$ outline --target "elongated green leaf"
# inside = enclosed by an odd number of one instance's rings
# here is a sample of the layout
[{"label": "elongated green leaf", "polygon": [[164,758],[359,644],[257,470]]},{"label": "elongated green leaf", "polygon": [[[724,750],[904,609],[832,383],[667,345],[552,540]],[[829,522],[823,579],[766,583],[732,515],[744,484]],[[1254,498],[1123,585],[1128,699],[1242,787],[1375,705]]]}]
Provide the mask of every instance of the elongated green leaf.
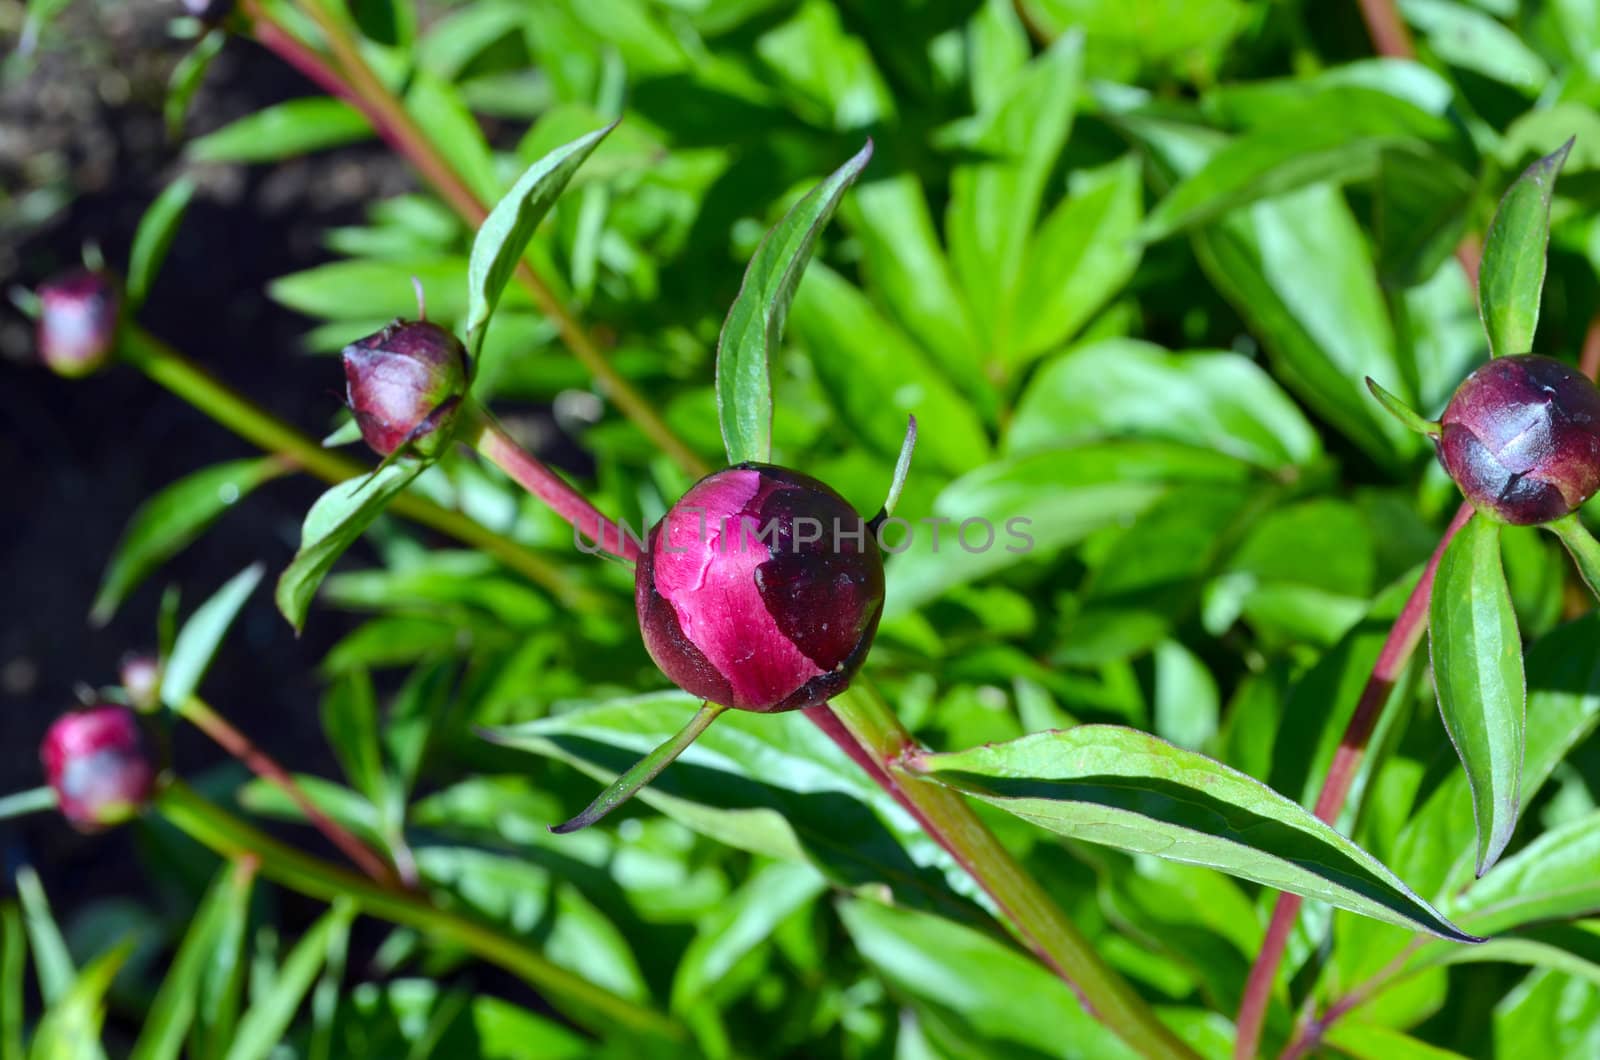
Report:
[{"label": "elongated green leaf", "polygon": [[1471,789],[1477,832],[1477,873],[1480,877],[1494,864],[1512,836],[1518,815],[1524,755],[1526,690],[1521,642],[1509,590],[1501,564],[1498,526],[1478,515],[1457,533],[1440,562],[1429,611],[1430,649],[1441,716],[1460,757]]},{"label": "elongated green leaf", "polygon": [[228,630],[265,572],[263,564],[252,565],[233,577],[195,611],[179,631],[171,655],[164,661],[160,690],[162,702],[174,711],[195,693]]},{"label": "elongated green leaf", "polygon": [[313,595],[335,561],[376,519],[392,499],[404,490],[423,469],[422,462],[389,465],[369,475],[360,476],[335,486],[322,495],[308,513],[302,528],[301,545],[293,560],[278,580],[275,597],[280,611],[297,631],[302,630]]},{"label": "elongated green leaf", "polygon": [[406,98],[406,107],[430,141],[444,156],[476,195],[485,202],[494,200],[503,188],[496,176],[493,155],[481,129],[454,86],[424,70],[415,73]]},{"label": "elongated green leaf", "polygon": [[741,287],[722,327],[718,345],[715,384],[721,430],[730,463],[770,460],[772,403],[769,361],[779,348],[789,308],[820,233],[832,217],[844,192],[853,184],[872,157],[871,141],[793,206],[763,240],[747,268]]},{"label": "elongated green leaf", "polygon": [[1012,363],[1020,365],[1061,345],[1079,331],[1129,280],[1142,257],[1142,247],[1135,234],[1142,212],[1142,166],[1132,154],[1099,170],[1074,177],[1072,193],[1046,216],[1030,241],[1025,267],[1019,279],[1014,314],[1017,332]]},{"label": "elongated green leaf", "polygon": [[1478,280],[1480,312],[1493,357],[1531,352],[1538,321],[1546,267],[1550,209],[1556,178],[1572,146],[1571,139],[1554,153],[1532,164],[1504,195],[1486,236]]},{"label": "elongated green leaf", "polygon": [[[932,908],[959,919],[970,919],[976,910],[955,893],[971,893],[970,881],[956,872],[944,851],[840,750],[798,711],[765,717],[730,710],[640,794],[638,799],[689,827],[720,842],[767,857],[809,864],[837,885],[852,888],[871,883],[892,885],[899,901]],[[527,724],[491,730],[483,735],[499,743],[569,763],[604,784],[683,726],[700,701],[677,691],[589,704]],[[590,787],[580,791],[585,799],[595,794]]]},{"label": "elongated green leaf", "polygon": [[184,477],[151,497],[135,512],[109,561],[90,614],[91,622],[99,627],[109,621],[125,598],[155,569],[193,542],[227,509],[262,484],[287,472],[287,466],[272,457],[239,460],[215,465]]},{"label": "elongated green leaf", "polygon": [[[1367,179],[1375,173],[1384,149],[1405,145],[1419,147],[1451,140],[1454,131],[1447,121],[1382,91],[1345,84],[1326,89],[1272,121],[1237,138],[1215,153],[1205,165],[1177,185],[1153,210],[1141,234],[1148,240],[1159,239],[1250,203],[1316,183]],[[1436,166],[1451,165],[1445,158],[1435,158]]]},{"label": "elongated green leaf", "polygon": [[794,333],[809,351],[817,376],[840,417],[858,440],[888,458],[898,453],[908,413],[915,415],[922,429],[919,456],[955,473],[970,471],[984,461],[989,449],[988,438],[967,397],[937,374],[918,348],[877,312],[865,295],[832,270],[813,264],[795,297],[792,316]]},{"label": "elongated green leaf", "polygon": [[23,1060],[24,1000],[27,940],[20,907],[14,900],[0,904],[0,1060]]},{"label": "elongated green leaf", "polygon": [[192,142],[188,151],[196,161],[257,163],[275,161],[369,138],[374,134],[365,116],[345,102],[327,97],[309,97],[291,100],[258,110]]},{"label": "elongated green leaf", "polygon": [[207,974],[213,970],[212,957],[228,935],[241,931],[248,909],[253,871],[240,865],[227,865],[220,871],[201,903],[153,1003],[143,1017],[141,1032],[128,1060],[176,1060],[196,1016]]},{"label": "elongated green leaf", "polygon": [[131,953],[132,941],[128,940],[99,956],[87,965],[64,994],[53,1002],[40,1023],[31,1046],[32,1060],[97,1060],[104,1057],[100,1036],[106,1008],[105,999],[114,978]]},{"label": "elongated green leaf", "polygon": [[52,1004],[64,996],[77,976],[77,970],[60,930],[55,921],[48,900],[36,871],[29,865],[23,865],[16,872],[15,883],[34,962],[40,993],[47,1004]]},{"label": "elongated green leaf", "polygon": [[192,179],[182,176],[164,189],[147,209],[139,224],[130,253],[126,283],[127,312],[135,312],[143,303],[157,275],[196,186]]},{"label": "elongated green leaf", "polygon": [[1324,1040],[1344,1054],[1357,1060],[1467,1060],[1462,1054],[1439,1047],[1395,1029],[1365,1022],[1358,1019],[1346,1019],[1336,1022],[1324,1035]]},{"label": "elongated green leaf", "polygon": [[205,34],[188,53],[174,66],[168,82],[167,96],[163,108],[164,121],[169,139],[176,141],[181,136],[190,103],[204,78],[210,64],[221,51],[228,38],[227,32],[219,27]]},{"label": "elongated green leaf", "polygon": [[236,1036],[225,1060],[264,1060],[280,1042],[333,947],[342,945],[353,918],[353,909],[341,900],[309,929],[286,958],[268,990],[255,998],[240,1021]]},{"label": "elongated green leaf", "polygon": [[577,170],[616,125],[611,124],[564,145],[533,163],[493,208],[474,238],[468,273],[468,307],[465,326],[470,349],[475,353],[480,349],[492,313],[540,223],[551,210]]},{"label": "elongated green leaf", "polygon": [[826,880],[809,866],[787,862],[774,862],[757,869],[734,896],[721,904],[702,926],[680,960],[672,988],[672,1008],[681,1013],[703,999],[732,969],[743,956],[769,941],[773,932],[782,921],[822,893]]},{"label": "elongated green leaf", "polygon": [[907,528],[887,523],[882,536],[893,557],[888,569],[889,588],[885,605],[885,617],[904,614],[954,586],[993,574],[1025,561],[1045,557],[1106,527],[1125,524],[1162,498],[1174,485],[1241,484],[1251,478],[1251,466],[1218,453],[1160,442],[1112,442],[1038,451],[1012,460],[987,464],[951,483],[935,500],[933,516]]},{"label": "elongated green leaf", "polygon": [[1450,907],[1464,923],[1482,934],[1494,934],[1537,921],[1567,919],[1600,913],[1600,812],[1593,812],[1545,833],[1498,866],[1496,870],[1475,883]]},{"label": "elongated green leaf", "polygon": [[384,779],[383,766],[378,739],[378,721],[376,695],[370,678],[365,670],[355,670],[332,686],[323,699],[321,713],[324,732],[352,785],[376,805],[383,800]]},{"label": "elongated green leaf", "polygon": [[840,916],[858,951],[896,992],[939,1021],[955,1022],[949,1031],[967,1056],[1046,1056],[1096,1060],[1119,1060],[1136,1054],[1085,1011],[1070,987],[1034,960],[989,935],[936,917],[864,899],[843,899],[839,904]]},{"label": "elongated green leaf", "polygon": [[952,170],[945,228],[953,267],[991,359],[1005,365],[1012,363],[1025,322],[1016,315],[1015,296],[1023,277],[1029,242],[1043,205],[1051,173],[1067,141],[1073,123],[1084,61],[1083,34],[1075,31],[1063,34],[1042,54],[1004,82],[1004,90],[995,93],[992,105],[976,116],[962,145],[967,158]]},{"label": "elongated green leaf", "polygon": [[1472,941],[1371,856],[1298,805],[1250,777],[1195,752],[1182,750],[1146,733],[1116,726],[1087,725],[1064,731],[1049,731],[966,751],[917,755],[906,767],[1062,835],[1212,868],[1392,923],[1460,941]]},{"label": "elongated green leaf", "polygon": [[1320,439],[1301,411],[1264,370],[1247,358],[1230,352],[1169,353],[1152,344],[1130,339],[1109,339],[1077,347],[1044,364],[1021,396],[1005,438],[1005,449],[1014,455],[1101,438],[1132,436],[1181,442],[1214,449],[1268,468],[1309,463],[1321,453]]}]

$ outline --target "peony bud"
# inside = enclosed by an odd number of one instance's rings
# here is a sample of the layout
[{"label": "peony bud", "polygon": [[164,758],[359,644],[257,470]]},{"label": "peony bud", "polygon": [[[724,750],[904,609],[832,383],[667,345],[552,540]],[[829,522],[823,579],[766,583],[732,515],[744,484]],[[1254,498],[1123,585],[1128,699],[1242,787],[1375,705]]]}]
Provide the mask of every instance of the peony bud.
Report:
[{"label": "peony bud", "polygon": [[343,350],[348,403],[367,444],[385,458],[408,444],[424,457],[434,456],[448,442],[456,413],[468,388],[468,358],[464,346],[448,331],[428,322],[395,322],[374,334],[352,343]]},{"label": "peony bud", "polygon": [[218,25],[231,14],[234,7],[234,0],[181,0],[181,6],[186,14],[208,25]]},{"label": "peony bud", "polygon": [[152,795],[156,772],[134,712],[124,707],[104,704],[61,716],[48,730],[40,752],[49,785],[56,794],[60,810],[71,824],[83,831],[92,831],[123,822],[139,811]]},{"label": "peony bud", "polygon": [[757,712],[785,711],[820,704],[845,689],[865,658],[877,626],[884,596],[883,560],[872,530],[841,496],[815,478],[769,465],[743,464],[712,474],[692,487],[653,529],[636,571],[636,602],[645,645],[664,673],[684,690],[714,703]]},{"label": "peony bud", "polygon": [[1491,518],[1517,525],[1546,523],[1574,511],[1600,488],[1600,389],[1582,373],[1560,361],[1535,354],[1495,358],[1472,373],[1459,387],[1443,414],[1437,445],[1444,466],[1473,506]]},{"label": "peony bud", "polygon": [[156,658],[145,655],[128,655],[123,659],[120,671],[120,682],[131,704],[140,711],[147,712],[155,710],[159,705],[160,679],[160,665]]},{"label": "peony bud", "polygon": [[58,375],[74,378],[90,374],[104,365],[113,353],[119,310],[119,300],[115,284],[106,274],[85,269],[80,269],[40,286],[37,292],[40,306],[37,334],[40,359]]}]

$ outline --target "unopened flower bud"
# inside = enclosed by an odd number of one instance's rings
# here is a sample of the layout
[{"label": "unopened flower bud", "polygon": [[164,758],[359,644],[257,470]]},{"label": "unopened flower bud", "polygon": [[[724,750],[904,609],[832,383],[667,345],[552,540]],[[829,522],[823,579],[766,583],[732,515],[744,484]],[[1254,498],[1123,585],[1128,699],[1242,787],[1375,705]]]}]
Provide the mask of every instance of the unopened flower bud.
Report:
[{"label": "unopened flower bud", "polygon": [[436,455],[449,439],[454,419],[468,388],[468,360],[465,348],[450,332],[429,322],[395,322],[343,349],[348,404],[367,444],[385,458],[408,444],[424,457]]},{"label": "unopened flower bud", "polygon": [[124,658],[120,670],[120,682],[130,702],[136,709],[146,712],[153,711],[159,704],[160,669],[158,660],[148,655],[130,655]]},{"label": "unopened flower bud", "polygon": [[40,307],[37,334],[40,359],[57,374],[67,377],[80,377],[94,372],[106,363],[114,350],[120,300],[114,281],[104,273],[79,269],[42,285],[37,292]]},{"label": "unopened flower bud", "polygon": [[822,703],[845,689],[864,660],[879,622],[884,595],[883,561],[874,532],[840,495],[813,477],[769,465],[743,464],[712,474],[692,487],[654,528],[636,570],[636,602],[645,646],[671,681],[698,697],[726,706],[762,713],[792,710]]},{"label": "unopened flower bud", "polygon": [[56,794],[59,808],[68,821],[81,830],[92,831],[123,822],[141,810],[153,793],[156,771],[135,714],[124,706],[104,704],[61,716],[48,730],[40,750],[47,781]]},{"label": "unopened flower bud", "polygon": [[215,25],[223,21],[234,9],[234,0],[180,0],[181,6],[186,14],[208,25]]},{"label": "unopened flower bud", "polygon": [[1495,358],[1472,373],[1459,387],[1442,416],[1437,446],[1444,466],[1473,506],[1491,518],[1517,525],[1543,524],[1567,515],[1600,490],[1600,390],[1588,377],[1561,361],[1535,354]]}]

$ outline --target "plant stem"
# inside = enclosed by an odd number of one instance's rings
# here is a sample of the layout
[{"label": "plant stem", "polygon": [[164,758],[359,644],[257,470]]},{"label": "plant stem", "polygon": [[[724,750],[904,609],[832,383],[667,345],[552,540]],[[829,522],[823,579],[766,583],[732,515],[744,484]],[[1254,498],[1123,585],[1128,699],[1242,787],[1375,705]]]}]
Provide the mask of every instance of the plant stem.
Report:
[{"label": "plant stem", "polygon": [[[253,3],[245,6],[254,23],[256,39],[324,89],[356,106],[393,151],[407,159],[465,223],[476,229],[490,211],[408,113],[403,104],[374,73],[345,27],[317,2],[302,5],[323,32],[343,76],[281,26],[273,22]],[[598,343],[544,280],[524,261],[517,266],[516,278],[530,294],[541,312],[555,324],[563,342],[618,407],[647,437],[691,475],[699,478],[710,470],[704,461],[673,432],[652,406],[607,360]]]},{"label": "plant stem", "polygon": [[1581,523],[1578,513],[1574,512],[1547,525],[1561,540],[1571,555],[1580,574],[1592,593],[1600,598],[1600,544]]},{"label": "plant stem", "polygon": [[198,696],[192,696],[178,706],[178,713],[206,733],[221,747],[237,758],[253,772],[285,793],[320,832],[368,876],[381,885],[390,888],[402,888],[406,886],[392,866],[357,837],[324,813],[307,795],[292,775]]},{"label": "plant stem", "polygon": [[[1373,670],[1365,684],[1323,782],[1314,809],[1316,817],[1335,827],[1365,754],[1366,747],[1392,689],[1404,671],[1425,630],[1432,587],[1440,559],[1455,534],[1473,517],[1474,509],[1464,501],[1446,529],[1385,640]],[[1302,904],[1299,895],[1279,894],[1266,934],[1249,974],[1236,1023],[1235,1059],[1248,1060],[1256,1055],[1271,994],[1287,943]]]},{"label": "plant stem", "polygon": [[422,931],[446,943],[457,945],[523,979],[541,992],[582,1027],[603,1036],[620,1029],[665,1040],[682,1041],[685,1034],[676,1023],[646,1007],[616,995],[551,962],[501,927],[493,927],[436,907],[420,894],[387,890],[362,877],[288,847],[174,780],[157,797],[152,807],[177,828],[227,859],[255,857],[263,875],[297,892],[326,902],[348,897],[363,913]]},{"label": "plant stem", "polygon": [[854,742],[857,750],[844,747],[858,763],[865,754],[872,764],[862,763],[872,777],[912,813],[929,835],[941,844],[990,897],[1020,940],[1075,991],[1086,1010],[1145,1058],[1192,1058],[1197,1055],[1164,1024],[1124,978],[1109,967],[1053,900],[1001,844],[960,794],[899,766],[916,747],[915,741],[887,704],[861,679],[831,703],[838,728],[815,712],[807,713],[836,742]]},{"label": "plant stem", "polygon": [[56,808],[58,802],[55,792],[50,786],[44,785],[36,788],[13,793],[0,798],[0,820]]},{"label": "plant stem", "polygon": [[714,720],[728,708],[707,701],[677,734],[653,750],[609,785],[585,810],[565,823],[549,827],[552,833],[564,835],[578,831],[597,822],[630,798],[658,775],[699,737]]},{"label": "plant stem", "polygon": [[585,536],[599,549],[630,562],[636,561],[641,551],[642,542],[603,514],[580,493],[546,465],[520,447],[485,409],[474,408],[463,437],[483,456],[493,463],[531,494],[542,501],[574,528],[576,544],[588,551],[582,540]]},{"label": "plant stem", "polygon": [[[370,468],[325,448],[234,392],[135,323],[123,323],[119,333],[120,355],[158,383],[246,440],[268,452],[278,454],[312,475],[333,485],[370,472]],[[519,543],[489,529],[462,514],[444,508],[420,496],[402,492],[390,505],[398,514],[490,554],[571,606],[589,602],[591,595],[583,590],[564,572]]]}]

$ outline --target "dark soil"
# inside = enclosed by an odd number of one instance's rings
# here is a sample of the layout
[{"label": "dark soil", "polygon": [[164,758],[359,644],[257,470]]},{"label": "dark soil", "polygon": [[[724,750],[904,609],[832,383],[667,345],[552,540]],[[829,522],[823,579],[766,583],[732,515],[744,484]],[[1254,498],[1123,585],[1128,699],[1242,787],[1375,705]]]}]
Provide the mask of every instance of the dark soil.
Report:
[{"label": "dark soil", "polygon": [[[131,598],[107,629],[92,630],[85,619],[104,566],[126,521],[143,499],[187,472],[251,452],[244,443],[130,369],[117,367],[82,381],[59,380],[32,363],[32,326],[7,302],[0,312],[0,581],[0,793],[40,784],[36,747],[48,724],[88,687],[113,684],[124,652],[152,649],[161,587],[177,583],[189,611],[232,574],[259,559],[275,574],[291,556],[301,518],[320,486],[305,479],[279,481],[251,497]],[[167,74],[188,45],[166,32],[177,5],[156,0],[74,4],[21,77],[15,67],[0,92],[0,287],[31,286],[78,261],[84,243],[98,243],[111,265],[123,263],[143,209],[186,165],[162,126],[161,106]],[[191,171],[202,184],[141,319],[145,326],[275,413],[312,432],[323,430],[339,401],[337,362],[304,356],[298,340],[307,323],[263,295],[267,281],[326,259],[320,240],[328,227],[358,220],[364,201],[408,188],[408,172],[374,146],[349,148],[268,168],[212,167]],[[298,642],[262,588],[247,608],[203,687],[208,700],[290,768],[332,771],[317,717],[316,661],[354,619],[321,610]],[[26,860],[38,867],[61,920],[69,922],[98,896],[136,895],[155,903],[131,830],[90,837],[76,835],[54,814],[0,823],[0,851],[8,868]],[[231,39],[196,97],[188,132],[200,134],[266,104],[312,91],[299,76],[250,42]],[[223,756],[186,728],[177,733],[176,761],[184,775],[198,775]],[[319,837],[296,829],[296,839],[317,850]]]}]

